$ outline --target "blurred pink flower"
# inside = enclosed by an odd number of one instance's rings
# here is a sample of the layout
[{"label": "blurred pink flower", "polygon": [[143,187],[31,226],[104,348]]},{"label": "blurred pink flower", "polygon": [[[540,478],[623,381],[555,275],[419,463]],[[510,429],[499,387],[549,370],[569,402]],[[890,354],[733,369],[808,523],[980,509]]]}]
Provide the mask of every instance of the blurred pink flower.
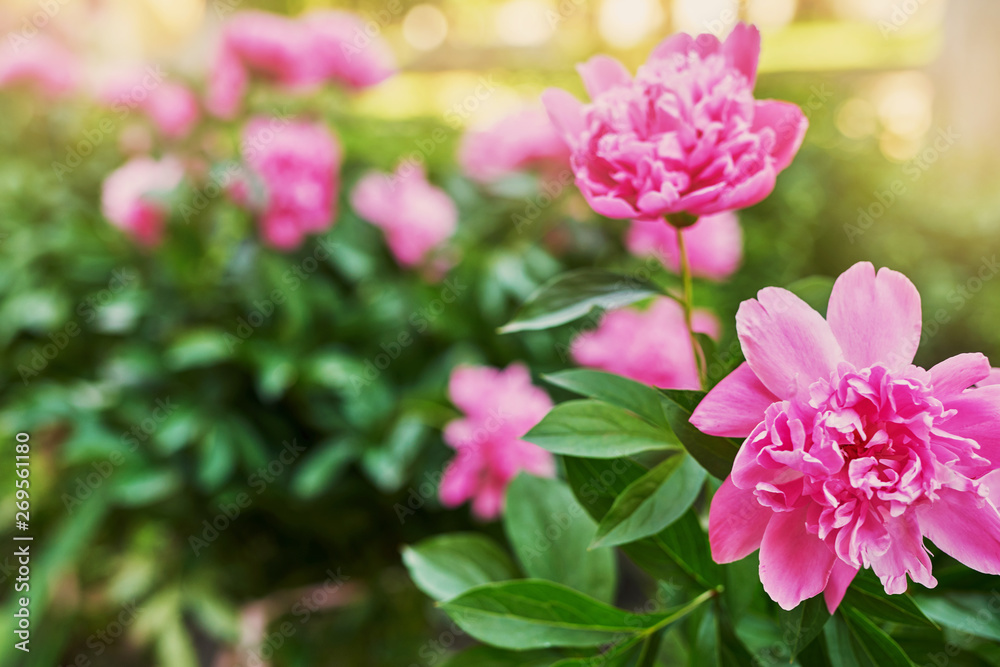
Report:
[{"label": "blurred pink flower", "polygon": [[459,162],[468,177],[479,182],[488,183],[516,171],[533,167],[569,167],[569,149],[543,109],[526,108],[508,115],[489,127],[468,131],[463,137],[458,156]]},{"label": "blurred pink flower", "polygon": [[248,86],[251,73],[259,75],[289,90],[310,89],[324,82],[335,81],[354,89],[374,85],[389,77],[395,70],[394,57],[387,44],[379,37],[367,37],[362,19],[348,12],[332,10],[315,11],[294,19],[258,10],[237,12],[225,25],[209,78],[207,107],[216,117],[231,118],[237,113]]},{"label": "blurred pink flower", "polygon": [[[742,233],[736,213],[724,212],[700,218],[696,224],[683,229],[685,245],[693,275],[713,280],[721,281],[733,274],[741,263],[743,250]],[[680,258],[677,240],[677,230],[660,219],[650,220],[633,220],[627,233],[625,242],[629,251],[638,256],[656,256],[667,268],[676,273],[680,273]]]},{"label": "blurred pink flower", "polygon": [[[660,297],[644,310],[629,308],[615,310],[605,314],[598,328],[578,335],[571,345],[571,355],[576,363],[626,377],[659,388],[684,389],[700,389],[700,381],[681,305],[672,298]],[[714,338],[719,336],[719,322],[709,311],[694,310],[692,321],[694,330]]]},{"label": "blurred pink flower", "polygon": [[128,232],[141,244],[147,246],[157,246],[162,240],[164,223],[169,215],[169,207],[163,198],[179,186],[184,176],[183,166],[176,158],[166,157],[158,161],[148,157],[132,159],[108,175],[102,186],[102,211],[105,217],[116,226]]},{"label": "blurred pink flower", "polygon": [[37,34],[30,38],[25,38],[18,42],[8,41],[5,48],[0,49],[0,88],[21,85],[32,86],[48,97],[58,97],[75,92],[80,82],[80,73],[77,57],[65,46],[53,38],[43,34]]},{"label": "blurred pink flower", "polygon": [[378,36],[369,36],[364,21],[358,16],[347,11],[331,10],[318,10],[306,14],[300,19],[310,35],[310,45],[306,59],[315,65],[315,81],[335,81],[354,89],[363,89],[380,83],[396,72],[395,57],[387,42]]},{"label": "blurred pink flower", "polygon": [[532,385],[527,367],[514,363],[503,370],[479,366],[460,366],[453,371],[449,385],[449,394],[454,404],[466,414],[446,425],[443,436],[446,443],[458,452],[446,469],[439,488],[440,499],[445,506],[455,507],[472,498],[473,514],[486,521],[497,517],[502,511],[505,491],[511,480],[522,470],[538,476],[551,477],[555,471],[554,459],[550,453],[520,438],[539,422],[553,406],[546,392]]},{"label": "blurred pink flower", "polygon": [[[324,230],[332,226],[335,216],[336,194],[339,188],[339,173],[342,156],[339,141],[322,123],[290,121],[274,118],[256,117],[248,123],[243,132],[243,157],[251,172],[259,181],[252,184],[262,188],[260,221],[263,239],[275,248],[287,250],[297,247],[307,234]],[[243,190],[244,198],[239,203],[246,205],[252,198]],[[247,187],[244,182],[235,192]]]},{"label": "blurred pink flower", "polygon": [[454,202],[444,191],[428,182],[423,167],[404,162],[393,175],[371,171],[357,183],[350,196],[351,204],[360,217],[381,228],[385,234],[387,244],[401,266],[411,267],[421,263],[430,251],[452,235],[457,225],[458,213]]},{"label": "blurred pink flower", "polygon": [[139,108],[145,113],[164,136],[173,139],[185,138],[197,123],[200,113],[197,98],[189,88],[182,84],[162,80],[162,76],[145,71],[138,71],[118,76],[101,90],[99,97],[102,101],[121,113],[125,114],[130,112],[132,108]]},{"label": "blurred pink flower", "polygon": [[826,319],[786,289],[766,288],[740,306],[736,326],[746,361],[708,393],[691,418],[691,423],[708,434],[745,438],[729,475],[711,502],[709,534],[714,560],[724,563],[739,560],[759,548],[760,574],[765,590],[785,610],[823,591],[829,610],[836,609],[859,568],[871,567],[890,595],[906,591],[907,577],[928,587],[936,586],[923,537],[971,569],[1000,575],[1000,412],[1000,385],[969,389],[990,375],[989,361],[981,354],[960,354],[925,370],[911,364],[921,335],[920,295],[904,275],[866,262],[854,265],[835,281]]},{"label": "blurred pink flower", "polygon": [[670,36],[654,49],[649,59],[632,78],[621,63],[607,56],[597,56],[577,67],[592,101],[585,105],[564,90],[550,88],[542,95],[546,108],[572,149],[572,164],[578,186],[593,209],[606,217],[651,219],[682,212],[696,217],[746,207],[761,201],[773,190],[777,173],[787,167],[798,150],[807,127],[807,120],[797,105],[776,101],[755,101],[753,94],[761,39],[756,28],[739,23],[723,44],[712,34]]}]

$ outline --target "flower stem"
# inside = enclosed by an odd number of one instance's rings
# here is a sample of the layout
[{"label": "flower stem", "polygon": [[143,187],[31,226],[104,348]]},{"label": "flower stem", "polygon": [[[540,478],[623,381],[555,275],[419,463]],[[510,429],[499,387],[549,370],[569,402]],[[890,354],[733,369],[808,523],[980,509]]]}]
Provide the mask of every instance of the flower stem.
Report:
[{"label": "flower stem", "polygon": [[704,370],[704,361],[701,348],[696,338],[692,322],[693,300],[693,285],[690,264],[687,252],[682,228],[676,228],[683,286],[683,294],[682,305],[686,327],[690,338],[692,351],[698,375],[700,388],[705,389],[706,381]]}]

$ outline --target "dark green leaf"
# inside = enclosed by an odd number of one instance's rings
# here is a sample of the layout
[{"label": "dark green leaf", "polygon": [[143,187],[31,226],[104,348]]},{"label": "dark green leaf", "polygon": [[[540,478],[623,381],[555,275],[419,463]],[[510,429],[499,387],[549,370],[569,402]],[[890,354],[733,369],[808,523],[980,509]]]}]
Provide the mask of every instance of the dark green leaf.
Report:
[{"label": "dark green leaf", "polygon": [[614,552],[609,548],[588,550],[597,526],[579,504],[566,484],[559,480],[536,477],[522,473],[508,487],[503,521],[508,538],[523,569],[529,576],[561,583],[603,601],[612,601],[615,589],[616,575]]},{"label": "dark green leaf", "polygon": [[670,431],[655,427],[626,410],[600,401],[590,400],[576,400],[559,404],[548,413],[545,418],[525,435],[524,439],[555,453],[581,457],[602,458],[614,458],[630,455],[649,450],[675,450],[680,448],[680,444]]},{"label": "dark green leaf", "polygon": [[840,614],[835,614],[825,626],[823,632],[829,658],[834,667],[861,667],[865,665],[869,667],[878,667],[868,665],[859,661],[854,651],[853,640],[850,630]]},{"label": "dark green leaf", "polygon": [[510,651],[499,649],[489,646],[475,646],[453,656],[445,663],[445,667],[547,667],[557,663],[560,659],[559,653],[551,650],[523,651]]},{"label": "dark green leaf", "polygon": [[899,645],[886,633],[863,614],[850,606],[842,604],[840,609],[851,635],[855,655],[863,666],[871,665],[875,667],[912,667],[912,663],[909,658]]},{"label": "dark green leaf", "polygon": [[359,456],[360,448],[355,441],[347,438],[331,438],[306,454],[297,468],[291,484],[291,490],[298,498],[309,499],[317,496],[333,486],[349,464]]},{"label": "dark green leaf", "polygon": [[729,475],[740,444],[734,440],[704,434],[692,425],[689,420],[692,413],[704,396],[703,392],[677,390],[666,390],[664,407],[673,432],[684,447],[709,473],[720,479],[724,479]]},{"label": "dark green leaf", "polygon": [[621,635],[617,642],[607,647],[603,647],[603,651],[587,657],[565,658],[552,663],[548,667],[624,667],[631,664],[631,659],[637,655],[642,646],[642,640],[635,636]]},{"label": "dark green leaf", "polygon": [[[657,534],[623,546],[622,550],[635,562],[654,577],[668,579],[676,574],[675,564],[698,585],[711,587],[722,583],[722,572],[720,567],[712,561],[707,538],[694,512],[689,510],[681,519]],[[603,519],[612,506],[616,497],[632,483],[646,473],[646,469],[629,459],[588,459],[566,458],[564,462],[570,484],[580,502],[595,519]]]},{"label": "dark green leaf", "polygon": [[542,286],[528,298],[511,321],[500,329],[500,333],[551,328],[574,320],[586,315],[596,308],[615,309],[663,293],[656,285],[636,278],[596,269],[582,269],[568,272],[554,278]]},{"label": "dark green leaf", "polygon": [[609,512],[599,524],[593,546],[617,545],[635,541],[659,532],[671,524],[687,511],[699,494],[706,475],[704,470],[691,456],[681,453],[664,461],[631,484],[618,496]]},{"label": "dark green leaf", "polygon": [[779,612],[778,619],[783,639],[792,658],[797,655],[819,635],[830,616],[823,596],[819,595],[801,602],[794,610]]},{"label": "dark green leaf", "polygon": [[516,578],[518,574],[510,558],[505,551],[487,536],[476,533],[452,533],[429,538],[415,545],[403,548],[402,559],[417,587],[435,600],[447,600],[457,596],[472,588],[486,583],[504,581]]},{"label": "dark green leaf", "polygon": [[652,424],[665,429],[670,428],[663,409],[661,394],[656,390],[644,384],[617,375],[589,369],[572,369],[543,376],[545,380],[555,385],[586,397],[599,400],[633,412]]},{"label": "dark green leaf", "polygon": [[924,614],[911,597],[907,594],[890,595],[886,593],[878,578],[870,570],[864,569],[859,572],[846,593],[844,600],[859,611],[884,620],[915,625],[921,625],[938,629],[937,625]]}]

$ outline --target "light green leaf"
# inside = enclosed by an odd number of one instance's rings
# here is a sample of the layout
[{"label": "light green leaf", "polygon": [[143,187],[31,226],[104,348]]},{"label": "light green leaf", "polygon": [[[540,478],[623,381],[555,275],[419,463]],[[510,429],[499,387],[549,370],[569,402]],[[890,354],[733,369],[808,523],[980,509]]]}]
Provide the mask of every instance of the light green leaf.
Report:
[{"label": "light green leaf", "polygon": [[554,453],[580,457],[601,458],[614,458],[630,455],[649,450],[678,450],[681,444],[670,431],[652,426],[648,422],[621,408],[600,401],[590,400],[576,400],[559,404],[548,413],[545,418],[525,435],[524,439]]},{"label": "light green leaf", "polygon": [[516,578],[518,574],[509,556],[489,537],[475,533],[452,533],[426,539],[415,545],[403,547],[402,559],[417,587],[435,600],[446,600],[457,596],[472,588],[486,583],[504,581]]},{"label": "light green leaf", "polygon": [[502,648],[519,650],[563,646],[576,647],[597,646],[618,641],[623,635],[631,636],[664,620],[664,615],[638,615],[612,607],[562,585],[547,581],[532,579],[489,584],[472,589],[440,606],[465,631],[480,641]]},{"label": "light green leaf", "polygon": [[655,426],[668,430],[670,427],[663,409],[662,396],[656,389],[630,379],[609,373],[587,369],[573,369],[542,376],[550,383],[586,397],[599,400],[633,412]]},{"label": "light green leaf", "polygon": [[500,329],[500,333],[510,333],[519,331],[551,328],[574,320],[586,315],[596,308],[611,309],[619,308],[663,292],[656,285],[636,278],[596,269],[581,269],[568,272],[556,277],[545,284],[529,297],[511,321]]},{"label": "light green leaf", "polygon": [[568,486],[560,480],[535,477],[522,473],[508,486],[504,516],[504,527],[515,554],[523,569],[529,576],[558,582],[603,601],[612,601],[615,590],[616,569],[613,549],[608,548],[588,549],[597,527],[577,501]]}]

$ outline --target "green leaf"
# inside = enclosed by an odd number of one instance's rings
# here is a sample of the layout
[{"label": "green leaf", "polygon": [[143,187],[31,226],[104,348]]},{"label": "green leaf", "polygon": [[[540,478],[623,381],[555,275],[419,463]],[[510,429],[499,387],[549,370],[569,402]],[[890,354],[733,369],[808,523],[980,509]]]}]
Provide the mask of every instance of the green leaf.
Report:
[{"label": "green leaf", "polygon": [[833,286],[834,280],[827,276],[810,276],[794,281],[785,288],[799,297],[815,310],[825,316]]},{"label": "green leaf", "polygon": [[508,487],[503,521],[506,533],[519,562],[528,576],[553,581],[570,587],[603,601],[611,601],[614,594],[616,581],[616,567],[613,549],[607,548],[588,550],[597,526],[580,505],[567,485],[560,480],[536,477],[522,473]]},{"label": "green leaf", "polygon": [[855,656],[860,664],[864,666],[881,667],[911,667],[912,663],[901,647],[886,633],[863,614],[850,606],[841,604],[840,611],[850,632]]},{"label": "green leaf", "polygon": [[846,593],[844,601],[863,613],[888,621],[923,626],[940,629],[938,625],[926,616],[908,594],[888,595],[878,578],[868,569],[859,572]]},{"label": "green leaf", "polygon": [[516,578],[518,574],[510,558],[503,549],[487,536],[476,533],[452,533],[426,539],[413,546],[403,547],[402,559],[417,587],[434,600],[446,600],[457,596],[472,588],[486,583],[504,581]]},{"label": "green leaf", "polygon": [[[1000,603],[1000,596],[994,591],[991,595],[975,593],[950,593],[944,596],[923,596],[916,599],[916,603],[924,614],[941,625],[961,632],[1000,642],[1000,618],[994,611]],[[982,610],[987,610],[989,614],[982,614]]]},{"label": "green leaf", "polygon": [[694,616],[692,620],[698,619],[696,625],[692,628],[694,632],[693,647],[689,660],[689,667],[721,667],[721,653],[720,632],[718,615],[712,607],[706,607]]},{"label": "green leaf", "polygon": [[347,468],[360,455],[360,446],[351,438],[330,438],[306,454],[297,468],[291,483],[291,490],[298,498],[305,499],[314,498],[333,486]]},{"label": "green leaf", "polygon": [[200,462],[197,472],[198,484],[207,491],[214,491],[226,480],[233,470],[236,462],[234,447],[231,433],[224,422],[211,427],[201,443],[200,452]]},{"label": "green leaf", "polygon": [[835,614],[824,627],[823,634],[830,662],[835,667],[863,667],[855,654],[850,630],[840,614]]},{"label": "green leaf", "polygon": [[174,470],[167,468],[122,468],[114,477],[109,496],[117,505],[131,507],[139,507],[149,505],[166,499],[176,494],[183,484],[182,477]]},{"label": "green leaf", "polygon": [[625,458],[609,459],[599,459],[568,457],[563,459],[563,463],[569,485],[578,501],[596,521],[600,522],[611,508],[616,498],[631,484],[647,473],[647,469],[633,460]]},{"label": "green leaf", "polygon": [[194,367],[210,366],[233,356],[233,349],[224,332],[212,329],[199,329],[186,332],[178,337],[166,350],[165,358],[167,366],[174,371],[183,370]]},{"label": "green leaf", "polygon": [[[712,561],[707,538],[694,512],[690,510],[676,522],[656,535],[622,546],[622,550],[637,564],[654,577],[668,579],[677,573],[672,564],[677,566],[698,585],[709,587],[722,584],[722,569]],[[596,520],[603,519],[620,493],[646,473],[646,468],[628,459],[589,459],[565,458],[564,464],[569,482],[578,500]]]},{"label": "green leaf", "polygon": [[608,513],[599,524],[593,546],[606,546],[628,543],[658,533],[683,515],[694,502],[700,492],[706,476],[705,470],[690,456],[682,453],[664,461],[631,484],[619,495]]},{"label": "green leaf", "polygon": [[655,427],[626,410],[600,401],[590,400],[574,400],[557,405],[533,428],[524,436],[525,440],[536,444],[553,453],[592,458],[614,458],[630,455],[649,450],[675,450],[680,448],[680,444],[670,431]]},{"label": "green leaf", "polygon": [[445,663],[445,667],[548,667],[554,664],[559,664],[560,657],[557,652],[550,650],[524,651],[509,651],[481,645],[473,647],[453,656]]},{"label": "green leaf", "polygon": [[697,405],[704,397],[704,392],[677,390],[664,390],[665,398],[664,408],[674,434],[688,452],[711,474],[720,479],[725,479],[731,471],[740,443],[729,438],[723,438],[704,434],[690,423],[690,417]]},{"label": "green leaf", "polygon": [[[657,549],[668,555],[676,564],[696,582],[708,588],[722,585],[724,581],[722,568],[712,559],[708,538],[694,510],[690,508],[684,515],[660,533],[628,546],[650,543]],[[633,554],[627,548],[626,553]]]},{"label": "green leaf", "polygon": [[643,640],[637,637],[631,637],[623,635],[618,641],[595,655],[584,657],[567,658],[551,663],[550,667],[623,667],[632,664],[632,658],[638,654],[643,645]]},{"label": "green leaf", "polygon": [[587,369],[572,369],[552,374],[542,375],[543,379],[555,385],[586,397],[599,400],[633,412],[653,425],[666,429],[670,428],[662,404],[662,396],[656,389],[630,379],[609,373]]},{"label": "green leaf", "polygon": [[819,595],[802,602],[791,611],[779,611],[778,618],[783,639],[790,654],[790,658],[793,658],[814,640],[822,631],[830,616],[823,596]]},{"label": "green leaf", "polygon": [[500,333],[510,333],[519,331],[551,328],[574,320],[586,315],[596,308],[611,309],[619,308],[652,296],[663,294],[655,284],[632,277],[595,269],[581,269],[565,273],[550,280],[529,297],[509,323],[500,328]]},{"label": "green leaf", "polygon": [[366,450],[361,460],[363,469],[376,486],[384,493],[390,493],[399,489],[405,481],[410,466],[419,454],[428,431],[418,415],[404,415],[396,423],[383,446]]},{"label": "green leaf", "polygon": [[575,647],[598,646],[616,641],[623,635],[633,635],[662,621],[665,615],[638,615],[615,608],[559,584],[541,580],[524,580],[488,584],[474,588],[441,605],[445,612],[465,631],[476,639],[498,647],[517,650],[563,646]]}]

